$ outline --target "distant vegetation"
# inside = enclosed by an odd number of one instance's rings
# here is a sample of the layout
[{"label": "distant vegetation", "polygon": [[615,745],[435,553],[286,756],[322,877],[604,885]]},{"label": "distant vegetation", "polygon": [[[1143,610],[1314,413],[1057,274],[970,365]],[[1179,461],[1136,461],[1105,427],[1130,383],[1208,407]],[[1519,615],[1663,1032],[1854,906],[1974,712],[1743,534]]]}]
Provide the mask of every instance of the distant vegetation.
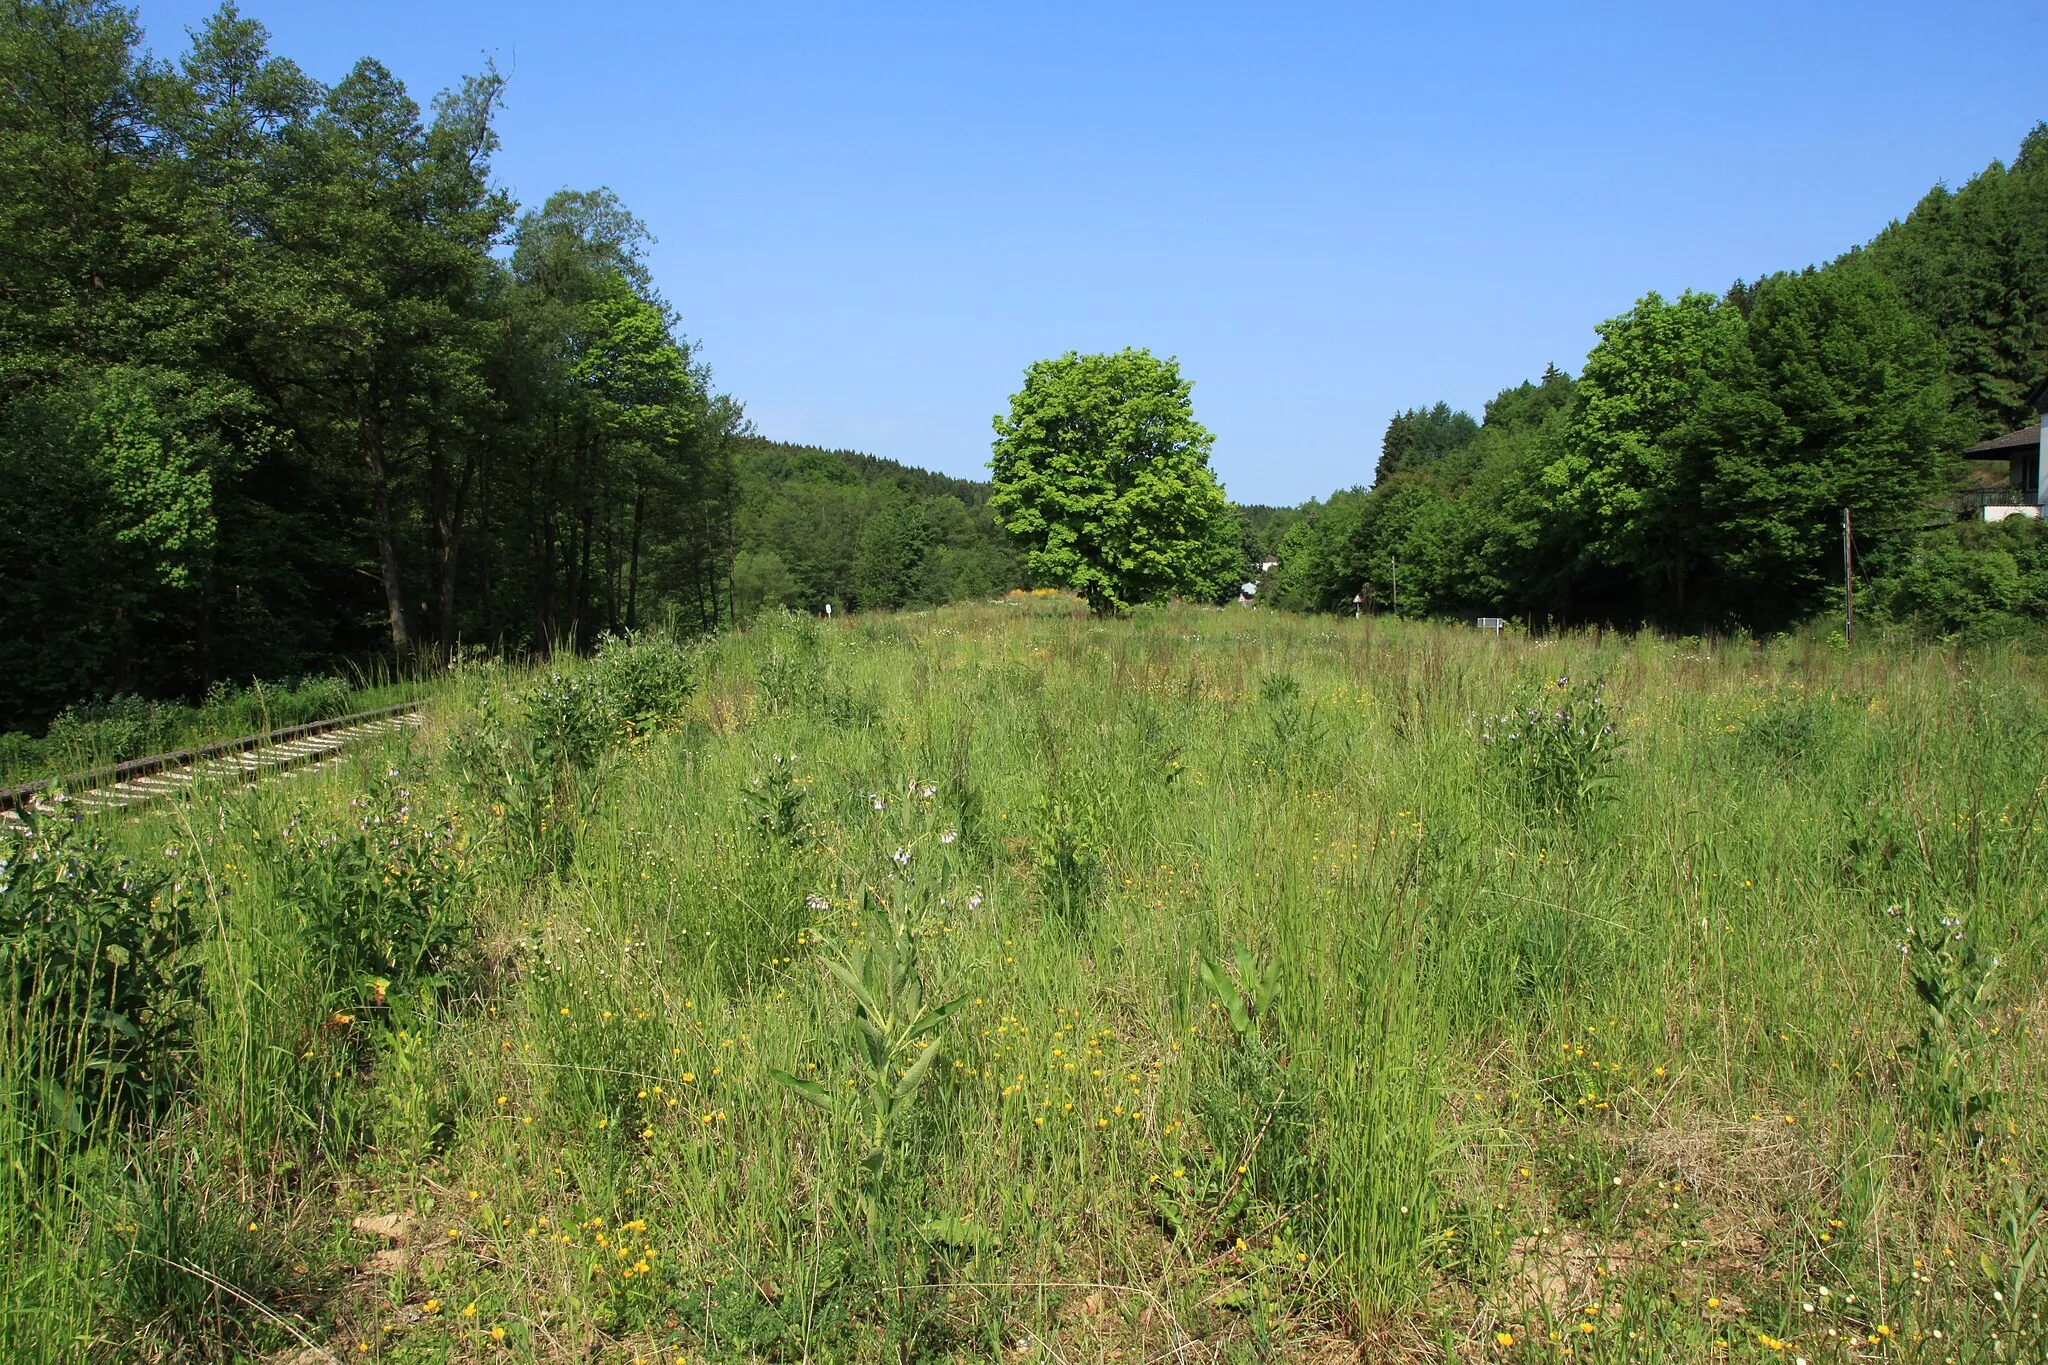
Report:
[{"label": "distant vegetation", "polygon": [[737,443],[741,492],[734,573],[736,601],[742,617],[775,605],[816,612],[831,602],[839,612],[932,605],[1000,593],[1024,583],[1024,570],[1013,544],[997,529],[988,509],[990,484],[944,476],[865,454],[823,450],[743,436]]},{"label": "distant vegetation", "polygon": [[[66,709],[196,702],[215,688],[446,661],[467,647],[505,656],[579,651],[643,627],[706,632],[781,606],[815,613],[931,606],[1034,585],[1059,585],[1110,611],[1172,595],[1212,601],[1277,557],[1259,600],[1301,609],[1385,611],[1770,634],[1840,609],[1840,515],[1851,511],[1869,611],[1922,633],[1971,639],[2038,635],[2048,616],[2042,526],[1944,527],[1956,449],[2032,418],[2025,400],[2048,361],[2048,125],[1958,191],[1936,189],[1905,219],[1828,266],[1639,305],[1608,323],[1579,377],[1556,370],[1500,393],[1477,420],[1442,403],[1404,410],[1387,426],[1371,483],[1295,509],[1228,508],[1183,386],[1173,434],[1103,427],[1082,444],[1149,453],[1108,480],[1067,469],[1069,436],[1017,409],[994,452],[994,485],[761,438],[713,378],[647,271],[645,228],[609,190],[565,190],[522,209],[492,179],[503,78],[489,67],[422,106],[372,58],[329,87],[270,50],[264,28],[224,7],[173,63],[145,56],[136,15],[110,0],[25,0],[0,12],[0,217],[0,605],[0,730],[39,734]],[[1034,365],[1019,399],[1050,395],[1059,364],[1125,365],[1134,352]]]},{"label": "distant vegetation", "polygon": [[2029,133],[2011,167],[1994,164],[1956,192],[1938,186],[1903,220],[1824,268],[1773,274],[1718,295],[1646,296],[1628,313],[1601,324],[1599,341],[1577,379],[1554,369],[1489,401],[1479,422],[1440,403],[1399,413],[1387,426],[1373,482],[1296,510],[1267,545],[1281,560],[1269,597],[1297,609],[1350,610],[1361,592],[1377,610],[1404,614],[1651,626],[1668,631],[1780,631],[1842,608],[1841,513],[1852,513],[1859,574],[1880,617],[1928,634],[1978,639],[2040,634],[2048,622],[2048,529],[2031,522],[1956,528],[1944,501],[1959,481],[1956,451],[2037,419],[2028,398],[2048,373],[2048,124]]}]

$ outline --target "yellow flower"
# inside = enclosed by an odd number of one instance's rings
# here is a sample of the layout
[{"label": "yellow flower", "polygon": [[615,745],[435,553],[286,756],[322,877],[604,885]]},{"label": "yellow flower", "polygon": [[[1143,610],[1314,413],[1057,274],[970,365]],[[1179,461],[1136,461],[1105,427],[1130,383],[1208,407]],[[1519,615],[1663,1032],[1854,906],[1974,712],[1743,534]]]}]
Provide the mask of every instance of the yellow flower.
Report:
[{"label": "yellow flower", "polygon": [[423,1312],[429,1314],[437,1313],[441,1307],[441,1301],[437,1298],[431,1298],[426,1301],[422,1307]]},{"label": "yellow flower", "polygon": [[474,1318],[477,1314],[477,1306],[474,1300],[461,1310],[461,1316],[465,1318]]},{"label": "yellow flower", "polygon": [[1504,1348],[1513,1347],[1515,1339],[1511,1333],[1503,1331],[1496,1333],[1495,1338],[1498,1345]]},{"label": "yellow flower", "polygon": [[503,1341],[506,1335],[505,1330],[502,1326],[493,1326],[490,1330],[490,1335],[494,1341]]}]

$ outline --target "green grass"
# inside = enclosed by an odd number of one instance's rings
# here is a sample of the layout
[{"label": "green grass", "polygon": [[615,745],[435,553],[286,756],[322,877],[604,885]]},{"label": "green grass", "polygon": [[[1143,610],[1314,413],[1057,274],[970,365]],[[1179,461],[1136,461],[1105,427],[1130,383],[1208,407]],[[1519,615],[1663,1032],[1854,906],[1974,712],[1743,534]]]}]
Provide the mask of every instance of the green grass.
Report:
[{"label": "green grass", "polygon": [[314,677],[291,684],[254,682],[247,687],[219,686],[196,706],[123,695],[64,710],[48,725],[42,737],[16,731],[0,734],[0,784],[17,784],[70,775],[132,759],[322,720],[410,700],[420,689],[410,683],[353,683],[338,677]]},{"label": "green grass", "polygon": [[[15,1172],[0,1199],[0,1353],[11,1359],[240,1359],[325,1343],[347,1360],[1028,1359],[2041,1360],[2048,1195],[2042,895],[2048,731],[2041,664],[2022,655],[1575,637],[1530,641],[1427,625],[1175,608],[1106,624],[1043,601],[834,623],[774,621],[696,651],[697,690],[590,740],[568,680],[610,697],[623,667],[549,684],[488,668],[440,684],[426,731],[341,771],[209,796],[104,831],[139,862],[176,846],[208,984],[177,1099],[159,1112],[58,1124],[46,1099],[50,1022],[17,1013],[0,1033],[0,1132]],[[902,1027],[957,999],[957,1011],[875,1063],[839,965]],[[317,851],[338,834],[377,852],[376,866]],[[941,1049],[916,1085],[900,1086],[922,1040]],[[354,1225],[391,1216],[402,1242]]]}]

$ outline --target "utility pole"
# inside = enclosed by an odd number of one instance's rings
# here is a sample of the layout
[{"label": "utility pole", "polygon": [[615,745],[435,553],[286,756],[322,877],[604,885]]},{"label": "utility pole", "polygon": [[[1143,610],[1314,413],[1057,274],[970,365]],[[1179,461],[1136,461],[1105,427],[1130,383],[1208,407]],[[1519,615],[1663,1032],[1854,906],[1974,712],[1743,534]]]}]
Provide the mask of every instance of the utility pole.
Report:
[{"label": "utility pole", "polygon": [[1398,616],[1398,562],[1396,554],[1390,553],[1390,562],[1392,582],[1392,614]]},{"label": "utility pole", "polygon": [[1842,516],[1843,540],[1842,545],[1845,585],[1845,641],[1853,644],[1854,620],[1853,598],[1854,592],[1853,563],[1853,546],[1851,512],[1845,506]]}]

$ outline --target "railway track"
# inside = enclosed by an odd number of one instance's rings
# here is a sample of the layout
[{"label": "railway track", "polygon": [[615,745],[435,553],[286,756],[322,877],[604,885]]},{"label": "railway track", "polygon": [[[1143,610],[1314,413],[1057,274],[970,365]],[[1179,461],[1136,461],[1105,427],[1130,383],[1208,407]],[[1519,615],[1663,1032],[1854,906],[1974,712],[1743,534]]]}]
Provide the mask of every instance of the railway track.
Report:
[{"label": "railway track", "polygon": [[46,812],[66,807],[81,813],[105,813],[136,807],[188,790],[199,783],[253,783],[290,772],[312,769],[337,762],[354,746],[418,725],[422,719],[421,702],[408,703],[124,762],[112,766],[0,790],[0,827],[22,828],[22,811]]}]

